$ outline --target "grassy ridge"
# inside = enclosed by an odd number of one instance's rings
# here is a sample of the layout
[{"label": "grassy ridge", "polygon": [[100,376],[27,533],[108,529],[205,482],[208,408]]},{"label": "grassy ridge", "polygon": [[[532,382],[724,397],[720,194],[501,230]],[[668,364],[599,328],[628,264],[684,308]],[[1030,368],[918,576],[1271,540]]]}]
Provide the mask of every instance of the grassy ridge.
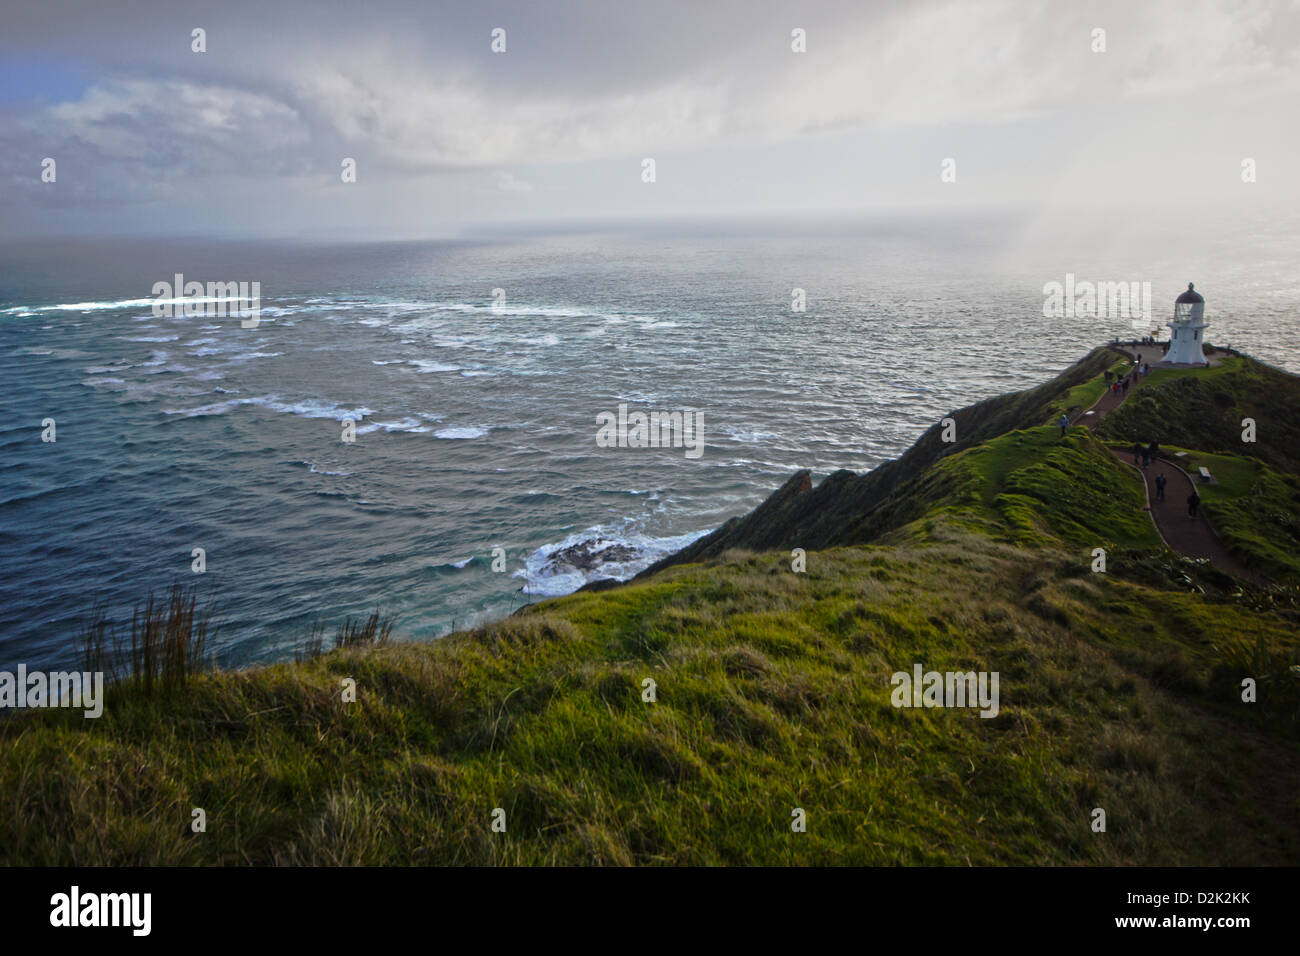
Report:
[{"label": "grassy ridge", "polygon": [[1071,428],[1063,438],[1055,426],[1018,430],[941,460],[900,501],[906,503],[907,513],[881,512],[881,520],[898,526],[898,531],[882,540],[901,540],[914,533],[918,525],[943,515],[998,539],[1032,547],[1065,546],[1090,551],[1095,547],[1164,548],[1143,507],[1146,501],[1139,481],[1120,466],[1086,428]]},{"label": "grassy ridge", "polygon": [[[810,555],[807,574],[792,573],[784,557],[737,555],[608,592],[574,595],[436,644],[336,650],[313,661],[196,678],[184,695],[117,693],[98,722],[51,711],[0,726],[0,856],[8,863],[1280,863],[1300,860],[1295,818],[1300,766],[1292,743],[1298,702],[1285,681],[1298,647],[1294,620],[1090,573],[1076,555],[1005,545],[939,524],[925,546],[834,550]],[[1000,671],[1002,713],[989,721],[968,710],[898,710],[890,705],[889,675],[918,663],[928,668]],[[1263,705],[1240,704],[1235,687],[1244,671],[1266,678]],[[1107,834],[1091,833],[1087,814],[1099,805],[1109,813]],[[193,806],[208,812],[207,833],[188,832]],[[789,831],[793,807],[808,811],[808,834]],[[357,680],[358,702],[342,703],[344,677]],[[657,681],[657,703],[642,702],[643,679]],[[496,807],[506,810],[507,833],[489,829]]]},{"label": "grassy ridge", "polygon": [[[1196,370],[1154,370],[1122,404],[1112,411],[1095,429],[1102,438],[1133,443],[1155,441],[1168,445],[1257,458],[1278,470],[1300,475],[1300,378],[1242,356],[1225,359],[1220,366]],[[1247,417],[1256,421],[1256,437],[1253,443],[1243,442],[1243,420]]]}]

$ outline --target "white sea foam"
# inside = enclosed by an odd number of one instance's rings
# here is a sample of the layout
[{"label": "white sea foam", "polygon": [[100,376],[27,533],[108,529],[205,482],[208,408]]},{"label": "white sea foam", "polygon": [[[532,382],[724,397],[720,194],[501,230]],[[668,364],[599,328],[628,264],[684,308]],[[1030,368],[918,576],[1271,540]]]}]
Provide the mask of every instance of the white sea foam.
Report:
[{"label": "white sea foam", "polygon": [[187,417],[199,417],[224,414],[240,406],[251,405],[266,408],[272,411],[310,418],[331,418],[337,420],[350,419],[357,421],[375,413],[366,407],[348,408],[333,403],[310,400],[295,402],[287,401],[275,395],[233,399],[189,409],[164,409],[165,414]]},{"label": "white sea foam", "polygon": [[490,427],[482,426],[472,427],[455,427],[440,429],[434,433],[435,437],[442,439],[471,439],[485,437],[490,432]]},{"label": "white sea foam", "polygon": [[397,421],[389,422],[372,422],[358,428],[357,435],[367,434],[381,430],[388,432],[399,432],[422,433],[430,430],[420,418],[404,418]]},{"label": "white sea foam", "polygon": [[[99,311],[168,304],[239,302],[234,297],[186,296],[177,298],[141,298],[106,301],[92,301],[73,303],[56,304],[36,307],[21,307],[31,313],[39,313],[59,311]],[[5,313],[12,313],[19,310],[9,309]]]},{"label": "white sea foam", "polygon": [[338,471],[322,469],[317,468],[314,462],[304,461],[300,463],[307,465],[310,473],[318,474],[322,475],[344,477],[351,476],[353,472],[343,471]]},{"label": "white sea foam", "polygon": [[[84,380],[79,384],[89,387],[108,387],[114,390],[123,390],[126,384],[123,379],[103,376],[105,377],[95,377]],[[116,386],[123,386],[123,389],[116,388]]]},{"label": "white sea foam", "polygon": [[[525,568],[514,572],[513,577],[525,580],[532,594],[550,597],[571,593],[591,581],[603,579],[627,580],[656,561],[683,548],[708,533],[711,529],[666,537],[652,537],[629,527],[630,521],[619,527],[599,525],[570,535],[560,542],[542,546],[525,558]],[[577,545],[585,545],[594,562],[594,566],[585,570],[574,567],[556,554]],[[611,553],[609,560],[601,560],[601,552]]]},{"label": "white sea foam", "polygon": [[779,438],[780,436],[774,433],[758,430],[751,430],[728,425],[718,426],[718,430],[736,440],[745,443],[755,443]]}]

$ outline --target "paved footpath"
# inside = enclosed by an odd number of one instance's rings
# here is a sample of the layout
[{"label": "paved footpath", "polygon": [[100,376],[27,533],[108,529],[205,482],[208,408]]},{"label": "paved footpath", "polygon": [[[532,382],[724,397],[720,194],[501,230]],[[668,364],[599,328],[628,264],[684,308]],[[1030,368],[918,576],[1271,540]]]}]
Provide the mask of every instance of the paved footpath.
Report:
[{"label": "paved footpath", "polygon": [[[1269,583],[1266,578],[1243,564],[1228,551],[1201,512],[1195,519],[1188,516],[1187,500],[1194,488],[1193,481],[1181,468],[1164,459],[1156,459],[1143,469],[1139,458],[1135,465],[1132,449],[1125,451],[1112,449],[1111,453],[1119,461],[1141,473],[1146,487],[1147,510],[1161,537],[1170,548],[1187,557],[1208,560],[1214,567],[1262,587]],[[1128,396],[1122,391],[1117,395],[1109,389],[1101,399],[1076,419],[1074,424],[1081,424],[1091,429]],[[1155,478],[1163,473],[1167,480],[1165,501],[1158,501]],[[1142,386],[1139,378],[1137,386],[1130,386],[1129,394]]]}]

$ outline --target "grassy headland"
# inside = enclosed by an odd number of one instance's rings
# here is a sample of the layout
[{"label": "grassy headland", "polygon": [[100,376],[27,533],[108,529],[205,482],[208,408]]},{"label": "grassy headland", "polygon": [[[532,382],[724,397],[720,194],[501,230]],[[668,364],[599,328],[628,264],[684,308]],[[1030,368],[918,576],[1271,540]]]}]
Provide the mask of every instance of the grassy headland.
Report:
[{"label": "grassy headland", "polygon": [[[959,442],[945,445],[932,428],[906,456],[863,477],[840,472],[813,488],[798,476],[762,506],[628,585],[585,590],[432,644],[355,640],[308,660],[237,672],[200,673],[179,686],[124,683],[113,690],[98,721],[67,711],[24,712],[0,723],[0,861],[25,864],[516,863],[806,864],[1296,864],[1300,855],[1300,599],[1279,558],[1271,573],[1289,586],[1262,593],[1165,549],[1144,511],[1142,485],[1087,430],[1043,427],[1054,409],[1084,400],[1116,356],[1099,349],[1050,384],[955,412]],[[1203,447],[1187,441],[1198,423],[1177,421],[1166,439],[1245,462],[1220,466],[1224,533],[1261,561],[1281,546],[1272,509],[1297,478],[1286,455],[1243,454],[1211,420]],[[1001,706],[993,720],[968,709],[895,709],[889,677],[918,663],[928,670],[999,672]],[[1230,419],[1250,400],[1261,416],[1300,407],[1294,379],[1243,359],[1235,367],[1275,391],[1266,408],[1226,367],[1208,400]],[[1143,383],[1163,419],[1181,405],[1182,376]],[[1241,702],[1242,677],[1258,681],[1258,703]],[[807,572],[791,571],[791,548],[807,550]],[[807,833],[791,832],[792,809],[807,811]],[[194,807],[206,810],[207,832],[190,830]],[[1091,570],[1096,547],[1109,554],[1106,574]],[[1106,810],[1106,833],[1092,832],[1091,812]],[[344,680],[356,680],[356,702],[343,701]],[[505,833],[491,828],[495,808],[505,810]]]}]

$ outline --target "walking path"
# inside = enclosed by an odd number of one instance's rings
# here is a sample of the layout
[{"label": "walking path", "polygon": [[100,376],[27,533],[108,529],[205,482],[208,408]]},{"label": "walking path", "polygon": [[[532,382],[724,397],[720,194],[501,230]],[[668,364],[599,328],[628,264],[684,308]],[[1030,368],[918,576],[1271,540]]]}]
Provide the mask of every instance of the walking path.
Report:
[{"label": "walking path", "polygon": [[[1136,470],[1143,476],[1148,504],[1146,508],[1158,532],[1168,547],[1185,556],[1198,559],[1208,559],[1214,567],[1261,587],[1269,585],[1268,579],[1244,565],[1227,550],[1203,514],[1189,518],[1187,500],[1195,488],[1193,480],[1178,466],[1162,458],[1152,460],[1147,467],[1142,467],[1140,456],[1135,463],[1132,450],[1123,451],[1111,449],[1112,456]],[[1109,390],[1093,406],[1077,418],[1073,424],[1082,424],[1091,430],[1111,411],[1123,402],[1128,393]],[[1164,501],[1159,500],[1155,477],[1163,473],[1167,480]],[[1139,386],[1130,386],[1129,392],[1135,391]],[[1128,355],[1128,350],[1117,349]]]}]

